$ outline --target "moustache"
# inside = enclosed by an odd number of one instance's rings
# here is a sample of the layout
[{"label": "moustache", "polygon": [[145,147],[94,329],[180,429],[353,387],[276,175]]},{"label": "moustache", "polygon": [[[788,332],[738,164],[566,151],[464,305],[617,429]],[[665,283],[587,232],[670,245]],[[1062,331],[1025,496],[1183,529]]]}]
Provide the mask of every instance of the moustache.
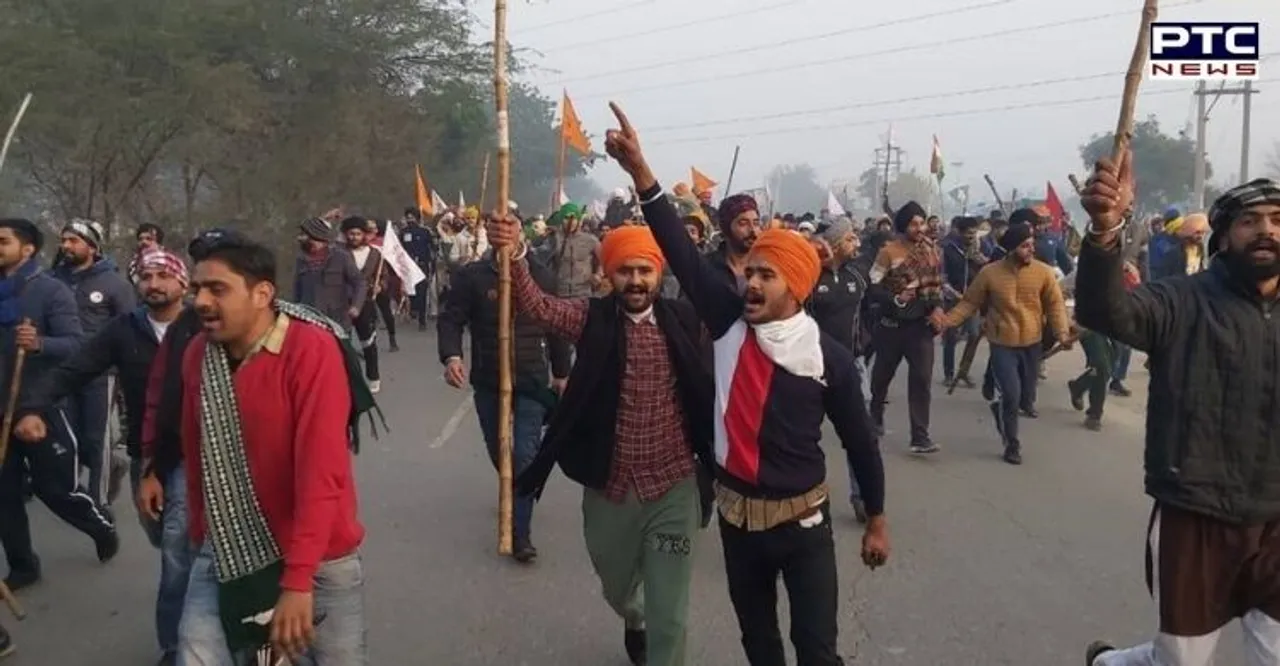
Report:
[{"label": "moustache", "polygon": [[765,298],[762,292],[749,290],[744,295],[744,301],[753,304],[760,304],[765,302]]},{"label": "moustache", "polygon": [[643,286],[628,286],[624,288],[623,292],[627,294],[648,294],[650,290]]},{"label": "moustache", "polygon": [[1269,238],[1262,238],[1252,242],[1246,247],[1246,251],[1251,252],[1261,250],[1274,252],[1280,255],[1280,244],[1274,240]]}]

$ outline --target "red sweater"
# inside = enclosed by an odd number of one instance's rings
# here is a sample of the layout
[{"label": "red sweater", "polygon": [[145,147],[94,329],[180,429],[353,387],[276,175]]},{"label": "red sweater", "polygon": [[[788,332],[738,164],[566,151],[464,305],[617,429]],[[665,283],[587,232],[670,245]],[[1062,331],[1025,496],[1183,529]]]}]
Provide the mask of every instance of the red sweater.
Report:
[{"label": "red sweater", "polygon": [[[344,359],[333,335],[311,324],[283,317],[261,350],[253,354],[235,371],[234,380],[248,462],[257,497],[268,524],[284,555],[285,569],[280,585],[285,589],[311,592],[315,574],[321,562],[351,554],[362,542],[365,530],[359,521],[347,426],[351,399]],[[182,438],[187,470],[189,528],[192,541],[202,543],[206,530],[201,470],[199,396],[206,337],[203,332],[193,338],[183,357],[183,383]]]}]

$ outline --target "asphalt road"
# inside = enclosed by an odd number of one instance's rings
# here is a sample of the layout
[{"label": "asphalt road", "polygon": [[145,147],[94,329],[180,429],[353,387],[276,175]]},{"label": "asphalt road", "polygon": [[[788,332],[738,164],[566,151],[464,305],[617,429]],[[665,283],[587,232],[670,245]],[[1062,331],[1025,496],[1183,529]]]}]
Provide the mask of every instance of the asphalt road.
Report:
[{"label": "asphalt road", "polygon": [[[1079,665],[1084,645],[1100,636],[1131,644],[1146,636],[1155,622],[1142,578],[1144,532],[1151,505],[1140,491],[1145,374],[1137,357],[1131,399],[1110,399],[1105,432],[1090,433],[1068,404],[1064,382],[1083,366],[1079,351],[1053,358],[1039,398],[1040,419],[1024,424],[1025,464],[1017,468],[1001,463],[994,429],[976,391],[934,389],[933,432],[944,452],[925,461],[906,456],[905,381],[895,385],[884,448],[888,476],[888,512],[894,549],[888,567],[868,572],[857,558],[859,531],[843,501],[836,509],[841,571],[841,647],[852,663],[890,666]],[[557,475],[535,515],[535,540],[542,557],[528,569],[496,556],[496,477],[487,461],[468,395],[441,382],[433,334],[402,333],[402,352],[384,356],[385,378],[380,399],[394,432],[366,443],[358,461],[361,513],[369,534],[365,547],[371,663],[375,666],[432,665],[549,666],[567,664],[625,666],[620,624],[601,599],[580,536],[579,489]],[[154,663],[154,593],[159,563],[124,503],[117,504],[125,544],[119,557],[104,567],[96,562],[90,542],[32,503],[33,529],[47,579],[21,594],[31,616],[20,625],[4,615],[20,646],[10,663],[23,666],[144,666]],[[720,545],[712,527],[697,543],[689,665],[734,666],[745,663],[722,571]],[[838,461],[829,480],[842,497],[848,481]],[[1238,641],[1226,640],[1228,664]]]}]

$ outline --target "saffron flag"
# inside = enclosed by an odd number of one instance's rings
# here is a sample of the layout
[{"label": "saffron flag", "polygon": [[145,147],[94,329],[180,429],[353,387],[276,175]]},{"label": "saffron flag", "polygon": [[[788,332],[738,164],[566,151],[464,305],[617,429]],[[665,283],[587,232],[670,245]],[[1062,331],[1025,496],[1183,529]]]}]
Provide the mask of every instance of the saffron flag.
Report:
[{"label": "saffron flag", "polygon": [[383,239],[383,244],[381,248],[383,259],[402,281],[407,295],[411,296],[415,295],[417,285],[427,279],[425,274],[404,248],[399,239],[399,235],[389,228]]},{"label": "saffron flag", "polygon": [[930,173],[936,177],[939,182],[943,180],[945,173],[945,169],[940,144],[936,135],[934,135],[933,140],[932,151],[930,163]]},{"label": "saffron flag", "polygon": [[695,194],[699,195],[705,192],[709,192],[715,188],[718,183],[701,172],[695,167],[691,167],[691,174],[692,188]]},{"label": "saffron flag", "polygon": [[562,107],[561,138],[565,145],[584,155],[590,155],[592,151],[589,141],[584,131],[580,120],[568,96],[566,91],[563,96]]},{"label": "saffron flag", "polygon": [[416,204],[422,217],[427,218],[435,214],[435,210],[432,199],[428,194],[428,190],[419,165],[415,165],[416,189]]},{"label": "saffron flag", "polygon": [[1051,229],[1056,232],[1061,232],[1065,219],[1066,211],[1051,182],[1047,182],[1046,199],[1044,204],[1048,210],[1051,221]]}]

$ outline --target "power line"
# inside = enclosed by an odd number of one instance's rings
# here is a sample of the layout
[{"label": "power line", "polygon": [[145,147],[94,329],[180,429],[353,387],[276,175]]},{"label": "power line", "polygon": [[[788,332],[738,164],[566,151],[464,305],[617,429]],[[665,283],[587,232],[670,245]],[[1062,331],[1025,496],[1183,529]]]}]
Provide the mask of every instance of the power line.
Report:
[{"label": "power line", "polygon": [[861,25],[813,35],[808,35],[762,45],[752,45],[728,51],[718,51],[714,53],[673,59],[636,67],[553,81],[546,85],[556,85],[597,79],[635,72],[680,65],[687,65],[691,60],[702,61],[710,60],[800,44],[808,44],[814,42],[861,32],[972,12],[1012,3],[1018,0],[990,0],[983,3],[889,20],[873,24]]},{"label": "power line", "polygon": [[752,15],[784,8],[802,3],[809,0],[789,0],[771,4],[745,11],[739,11],[665,26],[636,32],[626,32],[622,34],[599,39],[582,42],[575,42],[547,49],[542,49],[543,54],[581,48],[609,43],[610,44],[656,34],[682,29],[707,23],[715,22]]},{"label": "power line", "polygon": [[520,29],[521,34],[558,26],[570,23],[578,23],[590,19],[631,10],[646,5],[654,4],[657,0],[640,0],[623,5],[576,16],[526,27]]},{"label": "power line", "polygon": [[[1020,110],[1068,106],[1103,101],[1114,101],[1117,97],[1113,94],[1090,97],[1016,104],[993,107],[907,116],[888,117],[879,119],[797,127],[752,131],[703,137],[692,137],[662,140],[648,145],[660,145],[696,143],[720,140],[851,128],[855,127],[946,118]],[[1145,91],[1139,94],[1144,97],[1177,94],[1186,94],[1185,90],[1172,89],[1173,90]],[[1260,83],[1280,81],[1280,78],[1256,81]]]},{"label": "power line", "polygon": [[[755,76],[761,74],[775,73],[810,67],[853,61],[876,56],[897,54],[909,51],[926,50],[944,46],[984,41],[997,38],[1007,38],[1010,34],[1025,33],[1092,22],[1117,17],[1131,17],[1135,12],[1128,10],[1051,22],[1019,28],[1001,30],[983,34],[962,36],[939,41],[918,43],[887,49],[799,63],[677,81],[670,81],[600,94],[581,96],[580,99],[598,99],[614,97],[624,94],[660,90]],[[1200,4],[1208,0],[1185,0],[1164,6],[1173,7]]]},{"label": "power line", "polygon": [[[680,125],[669,125],[647,128],[648,133],[673,131],[685,129],[781,119],[802,116],[819,115],[868,107],[944,99],[990,93],[1042,87],[1059,84],[1081,82],[1115,77],[1123,75],[1125,71],[1114,71],[1051,79],[1045,79],[1016,83],[1002,84],[986,87],[869,101],[858,102],[829,107],[791,111],[699,122]],[[1280,51],[1259,56],[1260,62],[1280,55]]]}]

